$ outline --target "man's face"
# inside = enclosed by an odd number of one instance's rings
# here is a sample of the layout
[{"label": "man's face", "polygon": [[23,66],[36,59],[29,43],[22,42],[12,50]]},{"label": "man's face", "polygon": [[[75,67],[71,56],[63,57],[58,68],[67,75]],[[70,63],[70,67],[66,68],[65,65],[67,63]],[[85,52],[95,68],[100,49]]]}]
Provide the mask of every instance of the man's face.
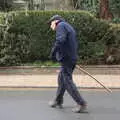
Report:
[{"label": "man's face", "polygon": [[55,20],[51,22],[50,28],[54,31],[55,31],[56,27],[56,22],[58,21]]}]

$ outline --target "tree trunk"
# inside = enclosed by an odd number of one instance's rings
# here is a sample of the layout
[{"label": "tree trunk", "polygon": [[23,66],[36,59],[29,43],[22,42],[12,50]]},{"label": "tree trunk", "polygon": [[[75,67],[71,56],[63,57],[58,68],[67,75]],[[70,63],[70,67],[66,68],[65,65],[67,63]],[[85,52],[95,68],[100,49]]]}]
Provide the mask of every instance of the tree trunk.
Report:
[{"label": "tree trunk", "polygon": [[80,8],[79,3],[80,0],[72,0],[73,8],[75,9],[79,9]]},{"label": "tree trunk", "polygon": [[100,6],[99,17],[103,19],[110,20],[114,17],[113,16],[109,9],[109,0],[100,0]]},{"label": "tree trunk", "polygon": [[29,10],[33,10],[34,9],[33,0],[29,0]]}]

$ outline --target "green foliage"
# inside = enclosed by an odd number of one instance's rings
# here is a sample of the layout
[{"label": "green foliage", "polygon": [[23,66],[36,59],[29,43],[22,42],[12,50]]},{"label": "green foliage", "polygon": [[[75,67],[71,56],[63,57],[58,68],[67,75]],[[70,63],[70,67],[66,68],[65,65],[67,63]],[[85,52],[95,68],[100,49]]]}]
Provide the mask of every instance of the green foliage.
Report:
[{"label": "green foliage", "polygon": [[104,50],[106,46],[106,45],[113,44],[118,38],[115,37],[114,32],[116,29],[114,28],[115,30],[113,30],[110,24],[104,21],[99,20],[89,13],[84,11],[73,12],[55,11],[30,11],[27,13],[23,11],[24,12],[11,12],[12,19],[10,21],[8,18],[9,24],[7,31],[3,30],[1,34],[0,47],[0,65],[16,65],[22,63],[32,62],[37,61],[48,61],[51,48],[55,38],[55,33],[50,29],[48,24],[47,23],[48,19],[54,14],[58,14],[64,17],[69,23],[73,25],[77,32],[77,36],[79,45],[78,52],[78,61],[82,63],[91,64],[102,64],[104,59]]},{"label": "green foliage", "polygon": [[113,19],[112,22],[118,24],[120,23],[120,18],[117,18],[117,17]]},{"label": "green foliage", "polygon": [[0,11],[8,11],[12,9],[13,0],[0,0]]},{"label": "green foliage", "polygon": [[116,17],[120,17],[120,0],[109,0],[109,2],[110,8],[113,13],[115,16]]},{"label": "green foliage", "polygon": [[[86,10],[90,12],[95,15],[98,15],[100,6],[100,0],[77,0],[77,3],[79,7],[79,9]],[[120,0],[110,0],[108,1],[109,3],[109,8],[111,12],[112,12],[115,19],[114,19],[116,23],[116,21],[117,20],[118,20],[117,23],[118,21],[120,24],[119,20],[118,19],[119,17],[120,19]]]},{"label": "green foliage", "polygon": [[[27,60],[27,56],[29,53],[28,43],[26,43],[28,39],[25,35],[16,35],[12,33],[12,34],[7,33],[4,38],[4,36],[1,36],[2,40],[0,40],[0,65],[3,66],[15,65],[19,65],[22,61],[23,63],[26,58]],[[2,34],[4,34],[3,32]]]},{"label": "green foliage", "polygon": [[78,0],[80,5],[78,6],[81,6],[81,9],[86,10],[96,15],[98,11],[99,5],[99,0]]},{"label": "green foliage", "polygon": [[111,24],[111,28],[110,28],[112,31],[114,37],[113,42],[114,40],[114,44],[113,45],[119,48],[120,48],[120,24]]}]

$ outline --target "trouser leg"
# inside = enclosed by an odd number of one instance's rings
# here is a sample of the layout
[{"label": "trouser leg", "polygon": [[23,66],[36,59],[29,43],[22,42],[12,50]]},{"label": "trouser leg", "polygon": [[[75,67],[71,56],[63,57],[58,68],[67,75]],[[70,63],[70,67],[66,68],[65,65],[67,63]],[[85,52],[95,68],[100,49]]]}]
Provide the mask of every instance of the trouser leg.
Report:
[{"label": "trouser leg", "polygon": [[64,79],[63,81],[62,71],[63,69],[62,66],[58,76],[58,86],[56,95],[56,99],[54,100],[56,100],[58,104],[62,104],[63,102],[63,97],[65,92]]},{"label": "trouser leg", "polygon": [[63,75],[64,84],[67,91],[72,97],[74,100],[74,102],[75,100],[77,104],[81,105],[85,104],[85,101],[82,97],[77,89],[76,85],[73,83],[72,74],[75,67],[75,64],[64,65],[63,63],[62,77]]}]

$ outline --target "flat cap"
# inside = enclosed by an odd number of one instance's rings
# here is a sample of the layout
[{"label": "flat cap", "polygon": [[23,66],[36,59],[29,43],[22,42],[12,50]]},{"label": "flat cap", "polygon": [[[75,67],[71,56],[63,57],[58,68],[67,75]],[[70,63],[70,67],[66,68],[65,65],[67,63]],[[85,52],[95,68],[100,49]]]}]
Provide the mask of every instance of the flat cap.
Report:
[{"label": "flat cap", "polygon": [[53,16],[49,19],[47,23],[50,24],[52,21],[57,20],[65,20],[59,15],[55,15]]}]

